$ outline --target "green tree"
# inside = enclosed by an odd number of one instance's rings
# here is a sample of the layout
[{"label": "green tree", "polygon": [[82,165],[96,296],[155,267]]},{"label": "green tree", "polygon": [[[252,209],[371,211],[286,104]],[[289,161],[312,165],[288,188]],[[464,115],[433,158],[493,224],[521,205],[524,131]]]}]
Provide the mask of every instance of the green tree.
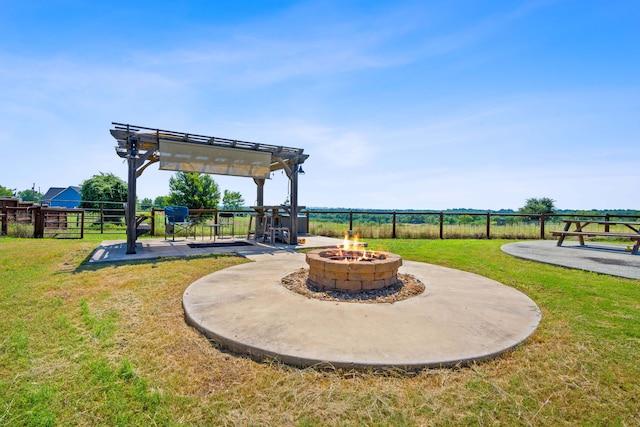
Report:
[{"label": "green tree", "polygon": [[42,199],[43,194],[39,192],[32,189],[27,189],[29,190],[25,190],[18,192],[18,196],[21,200],[39,203]]},{"label": "green tree", "polygon": [[153,206],[156,208],[163,208],[169,205],[168,198],[168,196],[159,196],[157,197],[156,197],[153,203]]},{"label": "green tree", "polygon": [[101,173],[90,178],[84,181],[81,187],[81,194],[82,206],[86,208],[100,208],[100,202],[117,202],[115,203],[105,203],[103,208],[118,208],[122,207],[122,203],[126,202],[128,193],[128,186],[123,180],[111,173]]},{"label": "green tree", "polygon": [[11,190],[5,187],[0,185],[0,197],[12,197],[14,194],[13,190]]},{"label": "green tree", "polygon": [[426,221],[426,219],[424,215],[420,215],[413,214],[409,215],[409,218],[408,222],[412,224],[424,224]]},{"label": "green tree", "polygon": [[232,192],[228,190],[224,190],[223,198],[222,202],[223,204],[223,208],[229,210],[238,210],[243,207],[245,202],[240,192]]},{"label": "green tree", "polygon": [[[526,204],[518,210],[523,214],[534,214],[538,215],[543,214],[553,214],[556,210],[555,205],[555,201],[550,198],[542,197],[544,198],[530,198],[526,200]],[[530,217],[530,219],[538,219],[535,217]]]},{"label": "green tree", "polygon": [[140,206],[141,210],[150,210],[153,204],[153,203],[152,199],[148,198],[143,198],[141,202],[140,201]]},{"label": "green tree", "polygon": [[220,191],[216,182],[208,174],[204,174],[185,172],[178,172],[175,176],[170,178],[169,182],[170,192],[168,198],[169,204],[186,206],[192,209],[204,208],[205,209],[217,209],[220,198]]},{"label": "green tree", "polygon": [[523,221],[522,217],[512,216],[508,216],[504,218],[505,224],[507,224],[512,225],[520,223]]},{"label": "green tree", "polygon": [[466,225],[471,224],[475,221],[474,220],[473,216],[467,214],[463,214],[458,217],[458,223]]}]

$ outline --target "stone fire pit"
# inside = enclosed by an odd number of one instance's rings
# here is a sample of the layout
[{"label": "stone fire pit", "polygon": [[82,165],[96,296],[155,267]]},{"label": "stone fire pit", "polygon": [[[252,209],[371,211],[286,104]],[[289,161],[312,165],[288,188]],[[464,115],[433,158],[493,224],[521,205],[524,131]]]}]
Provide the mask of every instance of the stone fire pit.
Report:
[{"label": "stone fire pit", "polygon": [[370,290],[382,289],[394,285],[398,282],[398,269],[402,264],[402,257],[390,253],[359,250],[325,249],[312,251],[306,254],[306,261],[309,266],[309,280],[311,284],[322,290],[335,290],[352,293]]}]

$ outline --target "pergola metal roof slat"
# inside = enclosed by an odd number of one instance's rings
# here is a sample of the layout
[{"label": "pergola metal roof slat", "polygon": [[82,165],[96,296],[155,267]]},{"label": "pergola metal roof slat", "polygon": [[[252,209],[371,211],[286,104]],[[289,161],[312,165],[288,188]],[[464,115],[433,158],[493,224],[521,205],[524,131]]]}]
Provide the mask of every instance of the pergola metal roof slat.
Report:
[{"label": "pergola metal roof slat", "polygon": [[[141,142],[151,143],[155,144],[159,139],[163,139],[201,144],[225,146],[234,148],[245,149],[269,152],[280,156],[291,157],[299,156],[304,153],[304,149],[280,146],[230,139],[221,137],[217,137],[186,133],[138,126],[134,126],[117,123],[113,123],[115,129],[110,131],[115,139],[125,141],[131,135],[136,134]],[[150,133],[144,132],[145,130],[154,132]]]}]

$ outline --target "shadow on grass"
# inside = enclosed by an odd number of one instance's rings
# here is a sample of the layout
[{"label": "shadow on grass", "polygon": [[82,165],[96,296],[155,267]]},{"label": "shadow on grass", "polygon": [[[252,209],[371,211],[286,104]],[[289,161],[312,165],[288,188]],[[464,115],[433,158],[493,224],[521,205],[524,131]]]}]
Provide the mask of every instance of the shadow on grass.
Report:
[{"label": "shadow on grass", "polygon": [[60,271],[59,273],[71,273],[75,274],[90,271],[98,271],[107,268],[117,268],[126,266],[143,265],[149,265],[153,266],[158,264],[180,260],[194,260],[206,258],[217,259],[215,258],[232,257],[245,258],[234,253],[217,253],[190,255],[188,257],[182,256],[172,256],[160,257],[152,259],[142,259],[126,261],[121,261],[90,263],[93,254],[93,251],[86,256],[76,268],[72,270]]}]

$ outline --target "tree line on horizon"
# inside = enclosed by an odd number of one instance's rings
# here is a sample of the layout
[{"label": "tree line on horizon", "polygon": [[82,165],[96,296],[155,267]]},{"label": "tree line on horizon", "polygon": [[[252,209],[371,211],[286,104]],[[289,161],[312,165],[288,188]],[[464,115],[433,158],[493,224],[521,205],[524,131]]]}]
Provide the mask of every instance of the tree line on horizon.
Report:
[{"label": "tree line on horizon", "polygon": [[[174,205],[183,205],[193,209],[218,209],[235,210],[248,209],[240,192],[225,190],[221,193],[218,185],[209,174],[178,172],[169,180],[169,195],[159,196],[154,199],[144,198],[138,202],[139,209],[146,210]],[[413,209],[400,210],[399,222],[419,224],[435,221],[418,212],[440,212],[454,214],[458,217],[457,222],[474,222],[474,216],[490,213],[495,216],[521,214],[606,215],[640,216],[640,210],[622,209],[599,210],[601,209],[582,210],[556,209],[555,200],[546,197],[526,199],[524,206],[517,210],[511,209],[488,210],[469,208],[456,208],[443,210]],[[81,184],[82,207],[89,208],[98,207],[96,201],[126,203],[128,190],[126,182],[113,174],[102,172],[86,180]],[[310,207],[307,210],[332,211],[327,214],[310,214],[313,219],[330,222],[349,222],[350,211],[354,213],[354,220],[365,223],[369,222],[382,224],[391,222],[391,217],[387,218],[379,213],[392,212],[392,210],[382,209]],[[17,197],[24,201],[39,203],[44,195],[33,188],[17,191],[0,185],[0,197]],[[451,217],[448,221],[455,221]]]},{"label": "tree line on horizon", "polygon": [[[396,215],[397,222],[408,224],[439,224],[440,218],[433,215],[425,215],[424,212],[437,213],[442,212],[445,216],[443,222],[450,225],[467,224],[484,224],[486,220],[484,216],[488,213],[495,217],[497,222],[506,224],[530,221],[538,221],[540,214],[579,215],[617,215],[640,216],[640,210],[558,210],[555,206],[555,200],[544,197],[542,198],[530,198],[525,201],[525,205],[517,210],[510,209],[492,210],[470,209],[461,208],[442,210],[416,210],[412,209],[399,211]],[[388,209],[350,209],[346,208],[332,209],[323,208],[330,213],[315,214],[311,213],[310,218],[320,222],[329,222],[344,223],[349,222],[351,217],[355,222],[361,224],[381,225],[390,223],[394,220]]]},{"label": "tree line on horizon", "polygon": [[[172,205],[186,206],[192,209],[217,209],[221,207],[225,209],[242,209],[244,201],[240,192],[225,190],[221,193],[218,185],[209,174],[182,172],[177,172],[169,181],[169,194],[165,196],[159,196],[154,200],[147,198],[142,199],[139,204],[143,210],[153,207],[162,208]],[[99,208],[101,203],[107,208],[116,208],[127,201],[128,187],[124,181],[112,173],[99,173],[84,181],[81,185],[81,208]],[[21,191],[12,190],[0,185],[0,197],[17,197],[24,201],[40,203],[44,194],[32,188],[27,190]],[[105,204],[103,203],[112,201],[113,205]]]}]

